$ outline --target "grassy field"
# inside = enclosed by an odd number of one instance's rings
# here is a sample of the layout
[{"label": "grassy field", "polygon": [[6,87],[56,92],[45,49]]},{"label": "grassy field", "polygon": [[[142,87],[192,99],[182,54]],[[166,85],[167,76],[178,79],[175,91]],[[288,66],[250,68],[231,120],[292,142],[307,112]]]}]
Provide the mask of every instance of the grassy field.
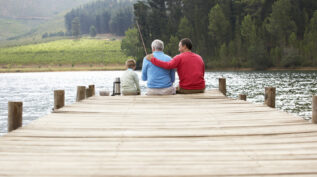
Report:
[{"label": "grassy field", "polygon": [[79,70],[101,70],[109,68],[110,69],[120,69],[128,57],[123,54],[120,47],[122,42],[119,40],[111,41],[107,40],[87,39],[78,40],[68,39],[59,40],[40,44],[34,44],[14,47],[0,48],[0,65],[1,67],[0,72],[13,71],[38,71]]}]

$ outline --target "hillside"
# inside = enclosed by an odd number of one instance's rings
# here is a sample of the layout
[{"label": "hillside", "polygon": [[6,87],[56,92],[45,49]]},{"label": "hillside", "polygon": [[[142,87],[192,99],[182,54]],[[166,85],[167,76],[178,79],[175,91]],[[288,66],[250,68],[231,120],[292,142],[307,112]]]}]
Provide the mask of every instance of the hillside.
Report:
[{"label": "hillside", "polygon": [[[43,33],[48,32],[56,32],[65,30],[64,25],[64,16],[68,11],[92,0],[57,0],[59,1],[51,0],[22,0],[24,1],[18,0],[0,0],[0,47],[10,45],[14,45],[28,43],[40,40]],[[16,40],[6,40],[9,38],[13,38]]]},{"label": "hillside", "polygon": [[27,19],[35,18],[36,17],[46,19],[44,18],[49,18],[61,12],[91,1],[92,0],[37,0],[0,0],[0,17],[5,17]]},{"label": "hillside", "polygon": [[109,69],[109,67],[118,66],[121,68],[128,57],[121,52],[121,40],[114,40],[86,39],[83,38],[79,40],[65,39],[48,42],[39,44],[35,44],[13,47],[1,48],[0,53],[0,72],[21,71],[38,71],[38,69],[49,71],[52,70],[76,70],[85,66],[86,70],[100,68],[105,69]]}]

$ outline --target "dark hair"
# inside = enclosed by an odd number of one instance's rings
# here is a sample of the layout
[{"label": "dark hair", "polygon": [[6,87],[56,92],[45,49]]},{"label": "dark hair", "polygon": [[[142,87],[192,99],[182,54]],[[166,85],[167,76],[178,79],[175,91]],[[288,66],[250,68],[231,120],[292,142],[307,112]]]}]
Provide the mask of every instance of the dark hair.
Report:
[{"label": "dark hair", "polygon": [[191,40],[189,38],[185,38],[180,41],[182,46],[186,46],[189,50],[192,50],[193,45]]}]

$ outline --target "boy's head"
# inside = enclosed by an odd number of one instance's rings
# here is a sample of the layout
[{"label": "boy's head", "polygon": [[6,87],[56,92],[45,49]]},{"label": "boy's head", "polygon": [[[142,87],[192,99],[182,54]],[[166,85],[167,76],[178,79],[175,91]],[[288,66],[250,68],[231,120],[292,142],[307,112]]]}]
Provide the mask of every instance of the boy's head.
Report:
[{"label": "boy's head", "polygon": [[136,67],[136,61],[134,59],[130,59],[126,61],[126,68],[129,68],[134,70]]}]

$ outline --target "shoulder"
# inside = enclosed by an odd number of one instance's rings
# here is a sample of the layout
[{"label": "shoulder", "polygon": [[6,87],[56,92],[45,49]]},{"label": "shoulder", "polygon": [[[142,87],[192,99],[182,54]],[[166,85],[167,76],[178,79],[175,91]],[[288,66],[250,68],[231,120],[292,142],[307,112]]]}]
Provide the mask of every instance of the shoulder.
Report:
[{"label": "shoulder", "polygon": [[145,56],[143,59],[143,63],[148,63],[149,62],[146,58]]},{"label": "shoulder", "polygon": [[135,71],[131,71],[131,74],[134,76],[138,76],[138,75]]},{"label": "shoulder", "polygon": [[203,60],[201,56],[199,54],[193,53],[192,54],[197,58]]},{"label": "shoulder", "polygon": [[184,54],[179,54],[173,57],[175,58],[172,59],[179,59],[183,58]]},{"label": "shoulder", "polygon": [[172,57],[166,54],[164,54],[164,57],[169,60],[173,59],[172,58]]}]

